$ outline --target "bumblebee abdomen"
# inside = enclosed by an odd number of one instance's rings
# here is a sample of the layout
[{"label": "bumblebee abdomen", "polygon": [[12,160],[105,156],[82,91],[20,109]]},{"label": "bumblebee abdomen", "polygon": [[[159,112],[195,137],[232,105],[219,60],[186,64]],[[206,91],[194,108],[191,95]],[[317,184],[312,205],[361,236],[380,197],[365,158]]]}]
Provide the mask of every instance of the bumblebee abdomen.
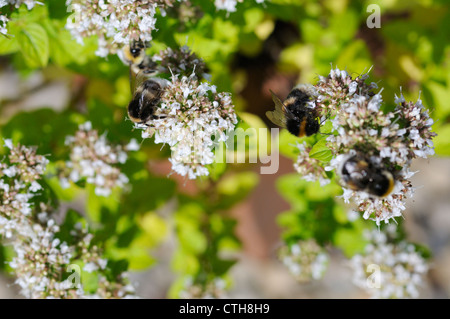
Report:
[{"label": "bumblebee abdomen", "polygon": [[130,119],[134,122],[139,123],[141,122],[140,115],[140,102],[138,98],[133,98],[133,100],[131,100],[128,106],[128,115]]},{"label": "bumblebee abdomen", "polygon": [[156,107],[160,100],[159,98],[143,98],[144,92],[135,96],[128,106],[128,115],[131,120],[136,123],[145,123],[153,118]]},{"label": "bumblebee abdomen", "polygon": [[384,197],[391,193],[394,187],[394,180],[391,173],[390,173],[386,171],[381,172],[381,173],[374,175],[372,180],[368,188],[368,192],[372,194],[380,197]]},{"label": "bumblebee abdomen", "polygon": [[300,135],[301,131],[300,126],[300,121],[299,121],[296,119],[288,119],[286,122],[286,127],[289,132],[294,135],[297,136],[301,137],[303,135]]},{"label": "bumblebee abdomen", "polygon": [[290,133],[296,136],[301,137],[306,136],[310,136],[317,133],[319,130],[320,126],[316,119],[312,117],[307,116],[303,116],[300,120],[298,118],[292,119],[288,119],[286,123],[287,129]]},{"label": "bumblebee abdomen", "polygon": [[357,191],[363,191],[379,197],[384,197],[390,194],[394,187],[394,179],[393,175],[382,167],[374,163],[368,158],[362,154],[359,153],[347,159],[343,165],[340,172],[343,182],[351,189]]},{"label": "bumblebee abdomen", "polygon": [[306,136],[310,136],[319,132],[320,126],[320,125],[317,119],[312,116],[309,116],[307,119],[305,127],[305,134]]},{"label": "bumblebee abdomen", "polygon": [[154,114],[155,110],[156,103],[152,103],[153,101],[152,102],[148,102],[144,104],[140,111],[140,118],[142,121],[144,123],[152,119]]}]

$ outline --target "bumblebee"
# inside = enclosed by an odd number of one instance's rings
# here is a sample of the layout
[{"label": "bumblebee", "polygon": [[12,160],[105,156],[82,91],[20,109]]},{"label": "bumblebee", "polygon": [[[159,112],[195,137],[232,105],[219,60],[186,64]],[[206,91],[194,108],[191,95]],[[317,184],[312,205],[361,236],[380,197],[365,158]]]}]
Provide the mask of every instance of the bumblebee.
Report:
[{"label": "bumblebee", "polygon": [[275,124],[283,128],[285,128],[292,134],[299,137],[308,136],[318,133],[320,128],[319,119],[315,109],[308,106],[307,104],[311,99],[312,96],[311,87],[303,84],[300,84],[293,89],[286,98],[283,103],[280,98],[271,91],[272,97],[275,104],[275,110],[266,112],[266,116]]},{"label": "bumblebee", "polygon": [[341,166],[340,171],[341,178],[345,185],[349,188],[356,191],[364,191],[371,195],[374,195],[380,197],[384,197],[390,194],[394,187],[394,178],[392,173],[376,164],[366,156],[360,153],[356,153],[347,157]]},{"label": "bumblebee", "polygon": [[125,45],[120,52],[119,56],[124,63],[130,66],[130,77],[136,75],[142,71],[147,73],[154,72],[156,67],[156,62],[152,61],[150,57],[145,54],[145,50],[146,46],[141,40],[137,41],[133,40],[129,45]]},{"label": "bumblebee", "polygon": [[139,77],[133,97],[128,106],[128,116],[134,123],[143,124],[147,124],[147,122],[151,120],[164,118],[165,115],[157,113],[157,107],[160,101],[166,83],[162,79],[152,78],[145,79],[145,74],[140,73],[138,76]]},{"label": "bumblebee", "polygon": [[143,42],[141,41],[137,41],[133,40],[129,45],[125,45],[122,49],[122,57],[125,63],[131,65],[137,65],[141,64],[144,60],[145,56],[145,46]]}]

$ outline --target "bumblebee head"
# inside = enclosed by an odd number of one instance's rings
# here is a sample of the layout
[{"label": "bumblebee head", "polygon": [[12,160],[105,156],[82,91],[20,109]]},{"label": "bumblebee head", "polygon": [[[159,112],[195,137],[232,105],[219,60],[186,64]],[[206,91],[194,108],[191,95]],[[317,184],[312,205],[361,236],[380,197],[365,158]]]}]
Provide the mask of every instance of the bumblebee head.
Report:
[{"label": "bumblebee head", "polygon": [[128,64],[134,65],[138,65],[144,60],[145,56],[145,52],[144,47],[142,43],[138,43],[134,42],[129,45],[125,45],[122,50],[122,53],[123,57]]}]

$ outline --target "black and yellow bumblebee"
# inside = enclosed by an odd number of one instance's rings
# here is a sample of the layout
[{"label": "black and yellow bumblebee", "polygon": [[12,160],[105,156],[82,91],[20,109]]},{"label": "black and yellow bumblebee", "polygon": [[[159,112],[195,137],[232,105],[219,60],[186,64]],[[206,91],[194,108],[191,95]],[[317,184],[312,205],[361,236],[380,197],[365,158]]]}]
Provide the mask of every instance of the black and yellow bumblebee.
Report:
[{"label": "black and yellow bumblebee", "polygon": [[132,40],[130,44],[129,45],[125,45],[122,49],[122,56],[125,63],[131,65],[137,65],[141,64],[144,60],[145,56],[145,45],[142,41],[138,41]]},{"label": "black and yellow bumblebee", "polygon": [[132,40],[130,44],[122,47],[121,58],[130,68],[130,86],[133,96],[128,106],[128,116],[134,123],[145,124],[149,121],[155,119],[159,119],[163,115],[157,115],[157,107],[160,101],[165,84],[164,80],[150,77],[157,73],[156,64],[145,53],[146,45],[141,41]]},{"label": "black and yellow bumblebee", "polygon": [[378,197],[384,197],[389,195],[394,188],[395,180],[393,174],[379,164],[374,163],[372,159],[360,152],[356,152],[348,156],[343,162],[340,168],[340,175],[345,186],[355,191],[363,191],[371,195],[374,195]]},{"label": "black and yellow bumblebee", "polygon": [[161,100],[161,97],[164,91],[165,86],[167,85],[165,80],[157,78],[148,78],[148,74],[144,72],[140,72],[137,77],[134,93],[133,97],[128,106],[128,116],[134,123],[141,124],[145,124],[152,120],[164,118],[165,114],[158,114],[158,106]]},{"label": "black and yellow bumblebee", "polygon": [[132,40],[129,45],[125,45],[122,49],[119,56],[125,64],[129,65],[130,69],[130,82],[132,77],[134,77],[141,72],[143,72],[147,74],[152,73],[156,73],[156,69],[157,65],[145,52],[147,45],[143,41],[137,40]]},{"label": "black and yellow bumblebee", "polygon": [[287,97],[283,102],[282,100],[271,91],[272,97],[275,104],[275,111],[266,111],[266,115],[272,122],[280,127],[285,128],[292,134],[299,137],[310,136],[319,132],[320,126],[319,117],[315,109],[306,104],[311,101],[312,97],[311,87],[301,84],[293,88]]}]

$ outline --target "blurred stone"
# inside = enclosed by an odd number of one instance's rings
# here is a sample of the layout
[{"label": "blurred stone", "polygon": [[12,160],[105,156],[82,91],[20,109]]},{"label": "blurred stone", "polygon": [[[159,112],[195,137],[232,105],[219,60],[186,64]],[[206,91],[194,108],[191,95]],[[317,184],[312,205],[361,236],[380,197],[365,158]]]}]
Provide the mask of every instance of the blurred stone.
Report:
[{"label": "blurred stone", "polygon": [[13,280],[2,275],[0,275],[0,299],[17,299],[22,297],[18,294],[18,291],[17,286],[13,285]]}]

